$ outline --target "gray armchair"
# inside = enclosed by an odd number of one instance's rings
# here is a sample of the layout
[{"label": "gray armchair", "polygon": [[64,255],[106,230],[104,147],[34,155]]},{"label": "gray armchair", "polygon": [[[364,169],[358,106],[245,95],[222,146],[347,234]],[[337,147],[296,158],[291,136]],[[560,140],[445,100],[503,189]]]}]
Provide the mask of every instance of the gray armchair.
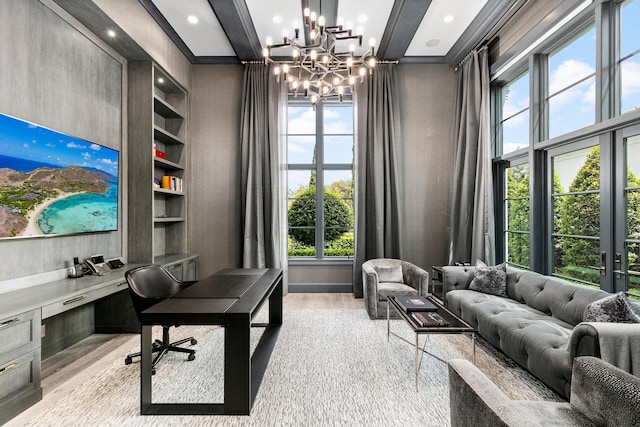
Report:
[{"label": "gray armchair", "polygon": [[585,356],[576,358],[573,366],[570,402],[521,401],[511,400],[477,368],[467,360],[455,359],[449,362],[450,410],[452,427],[513,426],[636,426],[640,425],[640,378],[630,374],[598,358]]},{"label": "gray armchair", "polygon": [[[409,262],[396,259],[373,259],[362,263],[363,287],[363,295],[366,308],[371,319],[387,318],[387,296],[391,295],[398,296],[415,296],[419,295],[426,296],[428,292],[428,285],[429,277],[426,271]],[[392,309],[391,315],[395,318],[399,317]]]}]

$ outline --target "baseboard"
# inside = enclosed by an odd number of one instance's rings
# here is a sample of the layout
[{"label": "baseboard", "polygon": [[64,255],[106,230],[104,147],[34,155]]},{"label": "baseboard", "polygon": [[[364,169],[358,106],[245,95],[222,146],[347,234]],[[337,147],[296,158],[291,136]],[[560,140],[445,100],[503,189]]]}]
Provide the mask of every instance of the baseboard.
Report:
[{"label": "baseboard", "polygon": [[299,283],[295,284],[289,283],[288,286],[288,292],[291,293],[353,293],[353,287],[351,283]]}]

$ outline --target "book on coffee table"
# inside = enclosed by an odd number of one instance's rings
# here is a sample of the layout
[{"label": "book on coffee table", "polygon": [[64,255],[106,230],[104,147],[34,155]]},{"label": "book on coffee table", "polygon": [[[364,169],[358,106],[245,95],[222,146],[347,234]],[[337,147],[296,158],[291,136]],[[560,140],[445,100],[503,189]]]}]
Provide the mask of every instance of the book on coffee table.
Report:
[{"label": "book on coffee table", "polygon": [[450,326],[449,324],[443,317],[438,314],[434,312],[413,312],[411,316],[415,319],[419,326],[424,327]]},{"label": "book on coffee table", "polygon": [[424,297],[420,296],[395,296],[396,300],[400,306],[405,312],[428,311],[437,311],[437,307],[431,302]]}]

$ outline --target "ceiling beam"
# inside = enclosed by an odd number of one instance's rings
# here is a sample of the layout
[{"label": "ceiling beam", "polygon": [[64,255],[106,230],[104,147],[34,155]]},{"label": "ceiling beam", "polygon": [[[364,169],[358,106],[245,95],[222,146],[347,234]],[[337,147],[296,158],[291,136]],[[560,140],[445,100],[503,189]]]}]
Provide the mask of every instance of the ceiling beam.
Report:
[{"label": "ceiling beam", "polygon": [[451,66],[457,66],[465,57],[470,52],[486,39],[490,39],[528,0],[509,0],[507,1],[488,1],[478,14],[449,51],[446,56],[447,63]]},{"label": "ceiling beam", "polygon": [[394,4],[377,52],[377,56],[379,60],[398,60],[403,57],[432,0],[395,0]]},{"label": "ceiling beam", "polygon": [[261,59],[262,53],[261,45],[251,18],[247,4],[244,0],[208,0],[208,1],[216,16],[237,56],[240,61],[249,61]]}]

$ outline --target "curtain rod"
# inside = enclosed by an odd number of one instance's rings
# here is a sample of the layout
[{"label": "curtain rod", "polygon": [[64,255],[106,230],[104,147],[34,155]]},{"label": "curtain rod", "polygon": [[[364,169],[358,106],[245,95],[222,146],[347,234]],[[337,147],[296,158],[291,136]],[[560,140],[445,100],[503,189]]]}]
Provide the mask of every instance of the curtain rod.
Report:
[{"label": "curtain rod", "polygon": [[519,10],[527,4],[531,0],[520,0],[513,3],[502,17],[491,28],[486,34],[484,38],[461,60],[455,68],[456,71],[469,57],[475,50],[479,51],[483,48],[488,47],[495,39],[497,33],[501,30],[512,20]]},{"label": "curtain rod", "polygon": [[[380,64],[397,64],[400,62],[397,60],[381,60],[376,63]],[[264,61],[252,60],[248,61],[241,61],[242,64],[264,64]]]},{"label": "curtain rod", "polygon": [[488,49],[488,45],[486,43],[485,45],[475,48],[466,55],[458,64],[454,69],[456,71],[472,56],[474,52],[480,52],[483,50]]}]

